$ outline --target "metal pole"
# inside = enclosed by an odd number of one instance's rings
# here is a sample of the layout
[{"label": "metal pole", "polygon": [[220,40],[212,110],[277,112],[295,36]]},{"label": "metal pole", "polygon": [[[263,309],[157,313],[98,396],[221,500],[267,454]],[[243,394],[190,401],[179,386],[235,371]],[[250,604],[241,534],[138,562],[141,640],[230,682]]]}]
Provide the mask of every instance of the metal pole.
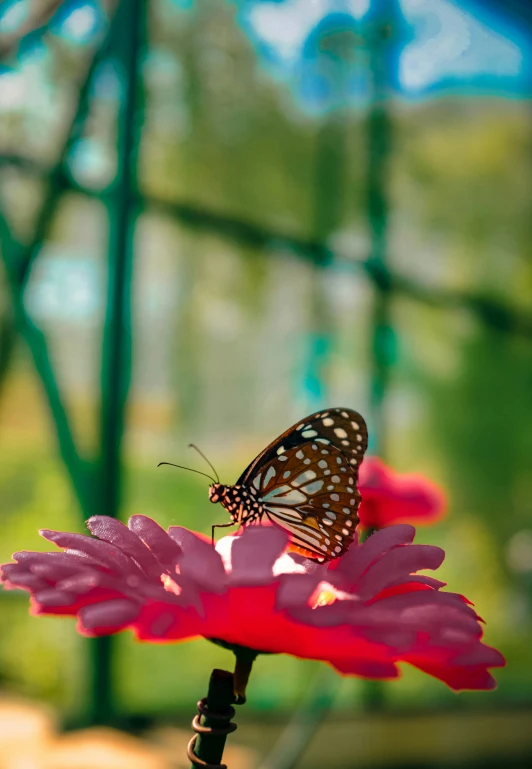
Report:
[{"label": "metal pole", "polygon": [[374,277],[374,291],[371,386],[370,397],[370,408],[372,424],[372,450],[382,455],[385,451],[385,397],[389,382],[390,368],[394,358],[394,337],[391,322],[391,287],[387,278],[389,201],[388,192],[389,163],[392,141],[392,124],[389,106],[390,81],[392,77],[391,39],[396,29],[399,11],[395,3],[388,0],[373,0],[368,43],[370,56],[371,98],[367,124],[368,165],[367,170],[367,214],[371,243],[369,260]]},{"label": "metal pole", "polygon": [[[101,413],[101,457],[98,473],[101,514],[118,517],[121,500],[122,458],[122,440],[124,428],[124,411],[130,383],[131,363],[131,287],[134,246],[135,214],[133,207],[137,188],[136,169],[141,111],[140,63],[143,36],[146,28],[146,0],[121,0],[117,13],[116,34],[112,51],[115,57],[125,84],[125,91],[119,107],[117,150],[117,175],[108,200],[109,240],[107,311],[104,332],[101,381],[102,390]],[[103,724],[111,722],[116,711],[112,677],[114,638],[102,637],[92,641],[89,722]]]},{"label": "metal pole", "polygon": [[[388,194],[389,163],[392,139],[392,124],[389,107],[390,83],[394,80],[392,53],[392,35],[397,33],[399,8],[393,0],[373,0],[370,12],[368,41],[371,83],[371,97],[367,125],[368,164],[367,169],[367,213],[371,244],[368,262],[374,279],[373,331],[371,353],[370,416],[370,447],[372,452],[384,456],[386,443],[386,427],[385,400],[390,378],[390,371],[395,355],[394,335],[391,318],[391,285],[387,278],[389,201]],[[384,704],[384,688],[379,682],[364,682],[362,697],[366,710],[381,710]]]}]

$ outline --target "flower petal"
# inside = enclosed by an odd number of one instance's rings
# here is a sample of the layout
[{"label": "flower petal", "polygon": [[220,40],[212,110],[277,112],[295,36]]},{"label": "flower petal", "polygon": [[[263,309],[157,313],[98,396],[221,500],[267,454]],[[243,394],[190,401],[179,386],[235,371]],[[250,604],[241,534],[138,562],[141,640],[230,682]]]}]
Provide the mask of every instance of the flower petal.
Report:
[{"label": "flower petal", "polygon": [[444,514],[446,502],[444,494],[436,485],[421,475],[415,474],[402,475],[388,467],[376,457],[366,457],[362,463],[360,470],[359,486],[362,497],[359,513],[361,525],[365,527],[382,528],[402,521],[409,522],[432,523]]},{"label": "flower petal", "polygon": [[170,527],[168,531],[169,535],[180,548],[179,565],[180,579],[186,579],[191,583],[196,584],[199,589],[212,591],[216,593],[222,592],[226,589],[227,577],[221,557],[212,545],[202,537],[182,527]]},{"label": "flower petal", "polygon": [[[220,547],[224,546],[224,539],[229,547],[230,564],[231,570],[229,581],[232,585],[244,584],[249,585],[261,585],[272,581],[272,574],[274,565],[288,544],[289,538],[285,532],[276,527],[269,526],[263,529],[248,527],[240,536],[226,537],[220,540]],[[257,559],[257,550],[260,546],[261,552],[261,557]]]},{"label": "flower petal", "polygon": [[108,516],[94,516],[87,521],[87,525],[92,534],[101,540],[119,548],[137,563],[147,576],[159,576],[161,572],[160,565],[155,557],[134,532],[121,522]]},{"label": "flower petal", "polygon": [[81,624],[82,632],[97,635],[104,633],[115,632],[124,628],[133,622],[137,617],[139,613],[139,605],[125,599],[115,599],[99,604],[91,604],[80,609],[78,614]]},{"label": "flower petal", "polygon": [[338,565],[334,573],[344,579],[346,586],[352,586],[356,584],[366,569],[385,554],[389,550],[398,545],[408,544],[413,541],[415,534],[415,528],[407,524],[402,524],[374,532],[367,540],[356,547],[351,547],[344,556],[338,559]]},{"label": "flower petal", "polygon": [[[361,576],[357,584],[357,595],[363,599],[368,599],[376,595],[385,588],[401,579],[406,580],[411,574],[424,569],[437,569],[444,560],[445,554],[442,549],[431,545],[412,545],[407,546],[403,545],[395,547],[387,553],[387,557],[374,562]],[[392,530],[387,528],[384,532]]]},{"label": "flower petal", "polygon": [[128,526],[144,543],[149,549],[161,567],[161,571],[174,571],[174,566],[182,552],[181,548],[168,534],[163,528],[153,520],[146,516],[140,515],[134,515],[129,519]]},{"label": "flower petal", "polygon": [[148,518],[134,516],[125,535],[125,527],[111,519],[91,519],[91,528],[105,540],[78,535],[45,532],[65,553],[18,553],[17,562],[2,567],[2,579],[8,587],[22,587],[30,592],[33,613],[79,616],[79,631],[91,637],[131,628],[139,639],[160,642],[203,636],[261,651],[292,654],[299,657],[326,661],[342,673],[382,679],[398,677],[398,663],[406,662],[442,680],[453,689],[491,689],[496,684],[487,669],[505,664],[498,651],[482,644],[482,626],[475,611],[461,595],[443,591],[443,582],[411,573],[423,568],[437,568],[444,555],[438,547],[411,544],[415,531],[409,526],[394,526],[374,534],[362,545],[355,541],[346,555],[324,565],[286,552],[287,536],[275,527],[246,529],[237,537],[221,538],[218,553],[203,536],[175,526],[167,534]]},{"label": "flower petal", "polygon": [[132,558],[128,557],[119,547],[89,536],[75,533],[66,533],[47,530],[41,530],[40,535],[66,550],[87,554],[106,568],[112,571],[121,571],[131,573],[143,573]]}]

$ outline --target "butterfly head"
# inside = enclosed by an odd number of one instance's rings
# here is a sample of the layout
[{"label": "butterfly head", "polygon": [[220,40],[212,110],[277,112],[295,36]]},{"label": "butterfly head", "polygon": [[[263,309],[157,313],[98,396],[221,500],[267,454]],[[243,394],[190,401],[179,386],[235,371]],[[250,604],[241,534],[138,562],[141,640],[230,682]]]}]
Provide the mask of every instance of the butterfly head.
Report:
[{"label": "butterfly head", "polygon": [[222,484],[218,483],[213,483],[209,488],[209,498],[212,503],[218,503],[222,501],[225,497],[227,492],[227,487]]}]

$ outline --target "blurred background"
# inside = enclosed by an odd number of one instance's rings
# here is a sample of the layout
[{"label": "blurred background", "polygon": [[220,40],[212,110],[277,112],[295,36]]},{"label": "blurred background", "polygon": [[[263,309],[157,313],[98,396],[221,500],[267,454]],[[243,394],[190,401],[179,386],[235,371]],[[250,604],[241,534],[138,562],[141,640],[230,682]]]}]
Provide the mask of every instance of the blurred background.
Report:
[{"label": "blurred background", "polygon": [[[424,473],[445,488],[449,502],[446,518],[417,537],[447,549],[442,575],[451,590],[468,595],[487,622],[485,639],[508,657],[495,692],[453,694],[443,684],[405,666],[401,680],[381,686],[336,676],[324,666],[283,657],[258,659],[233,743],[242,745],[229,767],[526,767],[532,761],[532,5],[523,0],[2,0],[0,9],[0,563],[20,549],[49,549],[36,533],[41,527],[83,532],[88,516],[147,514],[164,526],[183,525],[208,533],[223,511],[209,504],[205,478],[156,465],[164,459],[204,469],[186,444],[196,441],[229,484],[267,443],[303,415],[330,404],[354,407],[368,418],[372,452],[400,471]],[[0,593],[0,747],[17,733],[29,735],[33,718],[42,731],[110,724],[140,735],[125,766],[152,766],[146,750],[164,747],[168,767],[184,766],[178,726],[186,728],[213,666],[231,667],[230,654],[206,641],[157,647],[135,643],[129,634],[93,641],[77,636],[73,621],[29,617],[26,593]],[[0,767],[32,769],[46,764],[16,762],[3,748]],[[54,758],[46,766],[78,767],[76,760]]]}]

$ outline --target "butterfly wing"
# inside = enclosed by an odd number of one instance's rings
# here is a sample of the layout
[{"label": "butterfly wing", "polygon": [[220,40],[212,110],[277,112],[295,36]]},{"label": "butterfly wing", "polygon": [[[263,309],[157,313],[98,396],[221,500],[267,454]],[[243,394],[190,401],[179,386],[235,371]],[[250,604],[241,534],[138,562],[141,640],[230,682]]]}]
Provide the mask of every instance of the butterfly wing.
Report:
[{"label": "butterfly wing", "polygon": [[368,437],[366,424],[363,418],[358,412],[345,408],[334,408],[316,412],[289,428],[262,451],[241,475],[236,485],[248,484],[250,479],[264,465],[287,450],[309,442],[315,442],[334,446],[346,456],[351,465],[357,468],[361,461],[367,448]]},{"label": "butterfly wing", "polygon": [[367,429],[363,418],[352,410],[338,408],[317,412],[289,429],[267,447],[244,472],[236,485],[252,485],[259,491],[262,503],[272,521],[289,532],[293,543],[307,555],[331,558],[340,556],[351,544],[358,519],[357,513],[360,502],[360,495],[357,488],[358,468],[367,446]]}]

